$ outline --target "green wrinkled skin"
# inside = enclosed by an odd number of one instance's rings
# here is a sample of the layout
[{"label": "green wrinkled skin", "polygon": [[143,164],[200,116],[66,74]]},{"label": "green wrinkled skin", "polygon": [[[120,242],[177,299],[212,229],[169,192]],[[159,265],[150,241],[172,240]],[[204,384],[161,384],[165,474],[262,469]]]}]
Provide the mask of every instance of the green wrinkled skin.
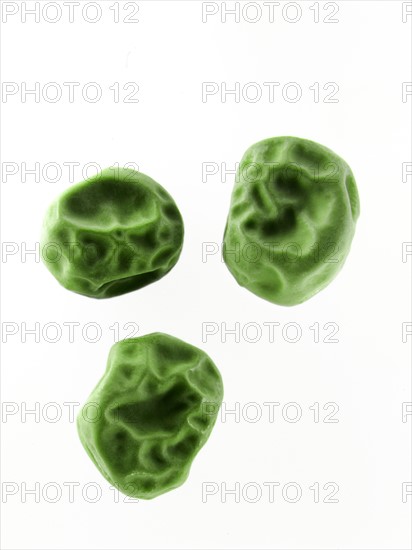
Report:
[{"label": "green wrinkled skin", "polygon": [[223,396],[223,387],[220,373],[210,358],[201,350],[178,339],[162,333],[154,333],[142,337],[123,340],[117,343],[111,348],[105,373],[80,413],[77,420],[78,432],[83,445],[92,460],[105,478],[122,492],[134,498],[151,499],[181,485],[187,479],[192,461],[210,436]]},{"label": "green wrinkled skin", "polygon": [[253,145],[244,154],[239,167],[224,236],[223,256],[227,266],[239,284],[262,298],[279,305],[290,306],[304,302],[328,285],[341,269],[349,252],[360,210],[358,192],[352,171],[345,161],[330,150],[318,143],[294,137],[277,137],[264,140]]},{"label": "green wrinkled skin", "polygon": [[108,298],[139,289],[159,279],[171,270],[178,260],[183,244],[183,222],[179,211],[173,199],[165,189],[148,176],[130,169],[108,168],[96,176],[69,188],[48,209],[44,222],[41,243],[43,261],[54,276],[65,288],[80,294],[96,298]]}]

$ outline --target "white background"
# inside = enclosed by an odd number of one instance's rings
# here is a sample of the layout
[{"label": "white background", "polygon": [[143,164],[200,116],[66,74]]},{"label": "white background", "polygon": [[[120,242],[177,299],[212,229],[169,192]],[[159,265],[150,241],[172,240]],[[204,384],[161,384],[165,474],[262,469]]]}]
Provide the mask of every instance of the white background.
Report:
[{"label": "white background", "polygon": [[[402,243],[410,240],[410,180],[402,182],[402,163],[410,162],[410,96],[402,102],[402,82],[410,81],[410,21],[402,23],[402,1],[339,1],[335,24],[322,22],[331,9],[320,3],[320,23],[314,23],[313,2],[300,2],[301,20],[291,24],[277,6],[273,23],[263,5],[260,22],[221,20],[221,11],[202,23],[202,1],[141,1],[136,24],[122,21],[133,10],[119,3],[120,22],[114,23],[113,2],[101,2],[101,19],[92,25],[77,10],[72,24],[65,10],[60,22],[22,20],[20,11],[2,24],[2,79],[19,85],[19,93],[3,98],[3,163],[15,163],[18,172],[2,181],[2,241],[19,251],[3,258],[2,299],[3,339],[5,322],[19,330],[3,344],[2,401],[17,404],[18,413],[2,417],[3,548],[11,549],[263,548],[290,549],[410,549],[410,500],[402,503],[402,483],[411,483],[410,448],[411,415],[402,423],[402,403],[410,402],[410,337],[402,343],[402,324],[411,322],[409,285],[411,257],[402,263]],[[249,145],[268,136],[294,135],[318,141],[342,156],[352,166],[358,185],[362,211],[351,251],[342,272],[323,292],[300,306],[288,309],[265,302],[238,286],[217,254],[202,262],[202,242],[221,242],[233,184],[232,173],[224,182],[220,172],[202,182],[202,163],[226,163],[231,170]],[[83,403],[103,373],[116,321],[121,328],[127,322],[138,323],[140,335],[156,331],[170,333],[204,349],[218,365],[224,380],[226,409],[240,408],[240,416],[222,414],[183,486],[152,501],[120,502],[84,452],[64,402]],[[185,242],[181,259],[171,273],[155,284],[115,299],[97,301],[71,293],[60,287],[35,255],[20,255],[23,248],[35,248],[46,206],[70,184],[66,162],[77,162],[74,181],[82,181],[81,169],[90,161],[104,167],[132,162],[164,186],[176,200],[185,221]],[[260,83],[264,96],[256,103],[217,94],[202,102],[202,82]],[[61,84],[64,97],[55,103],[19,94],[24,81],[28,88],[54,81]],[[62,176],[54,184],[30,175],[23,182],[23,161],[28,168],[53,162],[62,166]],[[28,328],[58,322],[64,332],[56,344],[30,335],[23,342],[24,322]],[[139,103],[114,102],[110,85],[137,82]],[[94,104],[84,100],[79,89],[92,80],[102,86],[103,98]],[[282,97],[282,87],[289,82],[299,83],[303,97],[293,104]],[[102,335],[97,343],[89,343],[80,330],[89,322],[100,323]],[[281,335],[283,326],[291,321],[301,326],[302,338],[294,344]],[[292,423],[282,416],[283,405],[295,401],[303,411],[301,419]],[[282,497],[282,487],[291,482],[298,483],[303,495],[295,504]],[[338,343],[323,343],[326,322],[339,324]],[[324,83],[338,83],[337,103],[324,103]],[[326,482],[338,483],[337,503],[323,503]],[[101,499],[93,504],[81,490],[90,482],[101,488]],[[337,423],[324,423],[324,403],[338,404]],[[251,321],[263,329],[260,341],[252,344],[253,330],[244,337],[242,327]],[[223,342],[221,324],[242,329],[238,343],[231,334]],[[217,323],[219,333],[201,341],[204,322]],[[52,504],[53,490],[42,495],[47,482],[62,488],[61,500]],[[279,82],[274,102],[270,103],[263,82]],[[71,104],[63,82],[81,82]],[[73,343],[69,342],[65,321],[80,323]],[[230,494],[224,503],[224,483],[230,488],[240,487],[239,502]],[[39,502],[30,494],[24,503],[24,482],[28,488],[40,487]],[[216,494],[202,499],[203,483],[215,483]],[[280,323],[271,343],[264,322]],[[52,423],[53,410],[43,406],[57,402],[62,418]],[[310,85],[320,82],[322,99],[316,103]],[[269,501],[267,482],[278,482],[273,503]],[[271,422],[265,402],[279,402]],[[39,416],[21,414],[24,406],[33,409],[38,401]],[[320,403],[320,422],[314,422],[312,404]],[[320,483],[320,503],[314,503],[313,483]],[[320,323],[320,342],[315,344],[312,325]],[[79,483],[71,503],[66,484]],[[252,504],[256,487],[263,489],[260,500]],[[4,496],[5,482],[18,492]],[[250,422],[257,410],[263,414],[258,422]],[[293,7],[285,15],[294,19]]]}]

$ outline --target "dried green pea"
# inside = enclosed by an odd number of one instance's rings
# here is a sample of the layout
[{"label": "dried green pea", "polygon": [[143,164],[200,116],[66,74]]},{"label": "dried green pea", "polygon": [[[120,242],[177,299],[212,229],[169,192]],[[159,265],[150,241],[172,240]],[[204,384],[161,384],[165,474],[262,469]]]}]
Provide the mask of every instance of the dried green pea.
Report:
[{"label": "dried green pea", "polygon": [[223,254],[226,265],[239,284],[259,296],[273,303],[289,306],[304,302],[328,285],[341,269],[349,252],[360,210],[358,192],[352,171],[345,161],[329,149],[315,142],[294,137],[277,137],[264,140],[253,145],[247,150],[240,162],[225,231]]},{"label": "dried green pea", "polygon": [[93,462],[107,480],[125,494],[135,498],[150,499],[179,486],[187,479],[193,459],[207,440],[213,428],[223,396],[223,386],[219,371],[207,354],[186,342],[162,333],[154,333],[142,337],[123,340],[117,343],[111,348],[105,373],[79,414],[77,424],[80,440]]},{"label": "dried green pea", "polygon": [[182,248],[184,231],[182,217],[173,199],[164,188],[148,176],[130,169],[108,168],[94,177],[73,186],[66,191],[50,206],[45,217],[41,242],[44,263],[58,281],[66,288],[77,293],[96,298],[107,298],[123,294],[143,287],[159,279],[169,272],[177,262]]}]

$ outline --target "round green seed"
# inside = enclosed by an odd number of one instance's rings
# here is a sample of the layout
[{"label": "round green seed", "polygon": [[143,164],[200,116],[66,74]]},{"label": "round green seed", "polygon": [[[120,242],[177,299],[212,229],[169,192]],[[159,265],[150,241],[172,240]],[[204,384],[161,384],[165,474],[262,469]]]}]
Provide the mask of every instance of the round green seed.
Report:
[{"label": "round green seed", "polygon": [[161,333],[154,333],[146,336],[120,341],[111,348],[105,373],[79,414],[77,421],[79,437],[87,453],[105,478],[122,492],[134,498],[150,499],[179,486],[187,479],[192,462],[212,431],[223,396],[223,386],[219,371],[207,354],[195,347],[169,335]]},{"label": "round green seed", "polygon": [[348,164],[332,151],[315,142],[294,137],[277,137],[264,140],[253,145],[246,151],[240,163],[234,188],[224,238],[223,254],[227,266],[239,284],[259,296],[273,303],[290,306],[304,302],[328,285],[341,269],[349,252],[359,213],[359,198],[354,177]]},{"label": "round green seed", "polygon": [[130,169],[108,168],[92,178],[67,189],[48,209],[44,222],[42,238],[43,261],[54,276],[64,287],[77,293],[96,298],[107,298],[123,294],[143,287],[159,279],[171,270],[178,260],[182,248],[184,231],[182,217],[173,199],[165,189],[148,176]]}]

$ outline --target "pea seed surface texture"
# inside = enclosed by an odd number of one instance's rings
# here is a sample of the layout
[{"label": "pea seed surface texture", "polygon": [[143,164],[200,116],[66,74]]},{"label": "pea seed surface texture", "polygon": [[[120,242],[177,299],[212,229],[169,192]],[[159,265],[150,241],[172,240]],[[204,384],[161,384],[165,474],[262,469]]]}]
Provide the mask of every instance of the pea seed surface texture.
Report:
[{"label": "pea seed surface texture", "polygon": [[182,217],[173,199],[165,189],[148,176],[130,169],[108,168],[92,178],[69,188],[49,207],[44,221],[42,239],[42,249],[48,252],[43,257],[44,263],[54,276],[64,287],[77,293],[96,298],[106,298],[119,295],[138,289],[158,280],[171,270],[178,260],[182,248],[184,231]]},{"label": "pea seed surface texture", "polygon": [[238,283],[257,295],[273,303],[290,306],[304,302],[328,285],[341,269],[349,252],[360,210],[358,192],[352,171],[346,162],[332,151],[315,142],[294,137],[277,137],[264,140],[253,145],[247,150],[240,162],[224,236],[224,246],[223,253],[226,264]]},{"label": "pea seed surface texture", "polygon": [[142,337],[123,340],[115,344],[110,351],[106,372],[90,396],[88,402],[97,405],[98,413],[93,421],[87,418],[84,406],[78,417],[77,425],[81,442],[92,460],[105,478],[122,492],[136,498],[149,499],[182,485],[188,476],[192,461],[210,435],[223,397],[223,387],[220,373],[210,358],[201,350],[174,337],[161,333],[154,333]]}]

